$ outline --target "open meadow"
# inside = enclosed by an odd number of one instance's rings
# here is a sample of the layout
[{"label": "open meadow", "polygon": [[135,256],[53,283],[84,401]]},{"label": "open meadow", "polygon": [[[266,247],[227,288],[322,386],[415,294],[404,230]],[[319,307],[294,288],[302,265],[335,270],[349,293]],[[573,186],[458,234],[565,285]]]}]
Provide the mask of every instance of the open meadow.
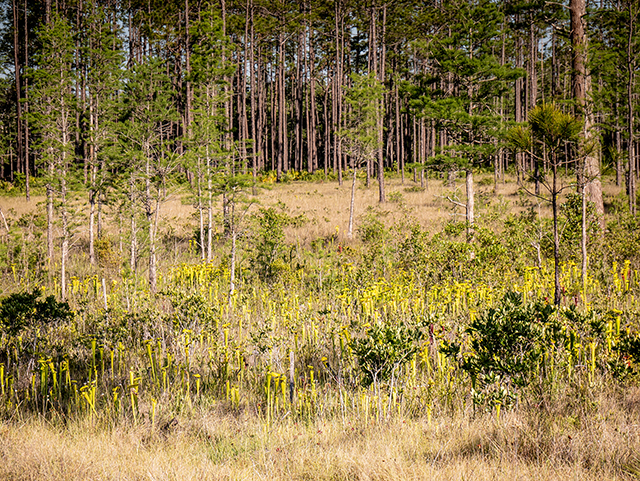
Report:
[{"label": "open meadow", "polygon": [[[184,184],[170,185],[158,208],[157,287],[150,289],[146,227],[142,214],[132,235],[129,219],[113,201],[102,206],[95,266],[89,262],[86,191],[76,190],[70,203],[72,237],[64,300],[61,296],[60,258],[46,258],[44,197],[36,190],[29,203],[9,189],[0,199],[5,220],[0,251],[0,480],[200,480],[204,479],[343,480],[636,479],[640,474],[640,234],[637,221],[625,211],[624,188],[605,181],[606,229],[589,210],[588,272],[582,275],[580,251],[580,210],[570,189],[560,198],[561,303],[554,305],[554,263],[550,207],[519,189],[514,177],[494,183],[493,174],[479,172],[475,178],[475,219],[472,227],[465,219],[465,178],[450,181],[433,174],[423,187],[410,176],[388,178],[386,203],[379,205],[376,181],[367,189],[363,177],[356,188],[354,237],[347,238],[351,186],[348,180],[264,182],[235,199],[232,227],[226,232],[221,199],[216,199],[212,257],[206,261],[197,212]],[[138,243],[133,270],[130,257],[132,238]]]}]

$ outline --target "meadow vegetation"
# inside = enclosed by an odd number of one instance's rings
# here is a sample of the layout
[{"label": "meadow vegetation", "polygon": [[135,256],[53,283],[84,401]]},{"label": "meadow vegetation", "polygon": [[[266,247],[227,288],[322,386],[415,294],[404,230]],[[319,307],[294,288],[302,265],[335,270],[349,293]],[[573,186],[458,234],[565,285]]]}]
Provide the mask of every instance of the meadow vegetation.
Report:
[{"label": "meadow vegetation", "polygon": [[198,222],[191,201],[178,182],[170,187],[159,224],[157,292],[150,291],[141,248],[137,270],[130,269],[127,251],[130,239],[115,208],[102,212],[104,226],[96,246],[97,267],[88,263],[85,195],[78,190],[71,206],[73,232],[66,299],[62,299],[58,264],[45,258],[43,196],[24,202],[8,184],[0,201],[7,223],[0,233],[0,326],[0,478],[9,480],[150,479],[633,479],[640,475],[640,303],[640,230],[615,182],[605,182],[606,228],[603,232],[593,209],[588,209],[589,269],[584,278],[580,269],[581,200],[569,192],[559,199],[562,303],[554,305],[554,249],[550,209],[520,190],[512,177],[497,183],[488,172],[476,176],[476,219],[471,237],[461,208],[447,199],[464,201],[464,178],[452,182],[433,173],[424,186],[389,175],[386,204],[379,204],[377,191],[359,179],[353,240],[346,237],[351,186],[315,179],[272,183],[266,175],[255,194],[246,193],[238,202],[246,214],[236,226],[235,288],[230,290],[231,240],[220,215],[212,263],[202,261]]}]

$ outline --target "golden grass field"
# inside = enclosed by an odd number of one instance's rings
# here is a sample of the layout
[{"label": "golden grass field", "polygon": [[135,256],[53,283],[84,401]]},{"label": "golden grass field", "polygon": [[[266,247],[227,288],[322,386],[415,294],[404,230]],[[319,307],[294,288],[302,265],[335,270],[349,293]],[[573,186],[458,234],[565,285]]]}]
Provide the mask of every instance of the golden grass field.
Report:
[{"label": "golden grass field", "polygon": [[[364,179],[359,178],[355,204],[356,223],[370,209],[375,209],[375,215],[386,217],[388,223],[403,217],[410,217],[430,232],[438,230],[444,222],[453,219],[464,220],[464,210],[452,204],[447,197],[463,202],[466,198],[463,173],[450,185],[441,179],[428,179],[425,188],[414,182],[408,172],[404,182],[397,175],[386,179],[386,204],[378,204],[378,184],[373,178],[370,188],[365,188]],[[346,175],[341,186],[337,181],[317,182],[304,182],[298,181],[282,184],[266,184],[258,190],[257,195],[247,195],[253,211],[280,203],[293,216],[303,214],[309,221],[303,228],[289,233],[290,241],[304,244],[310,240],[335,234],[344,242],[348,225],[351,188],[351,180]],[[551,216],[548,203],[520,193],[515,178],[507,176],[506,181],[500,181],[494,186],[492,174],[475,175],[476,217],[481,218],[490,208],[501,212],[515,213],[532,206],[543,216]],[[184,189],[170,189],[160,209],[160,231],[170,229],[179,234],[192,234],[197,224],[196,211],[188,201]],[[0,207],[8,220],[15,219],[28,212],[44,211],[44,196],[32,196],[28,203],[22,196],[5,196],[0,198]],[[88,238],[86,217],[88,209],[86,196],[76,196],[75,203],[76,239]],[[624,188],[615,186],[610,178],[604,182],[605,200],[610,199],[621,192]],[[106,227],[116,237],[115,226],[111,223]],[[568,178],[563,181],[568,185],[574,182],[574,178]],[[105,213],[110,215],[110,208],[106,206]],[[572,192],[571,187],[564,192]]]},{"label": "golden grass field", "polygon": [[640,391],[635,388],[597,401],[600,407],[588,413],[550,413],[537,419],[518,411],[505,414],[498,420],[495,416],[464,413],[455,417],[436,415],[430,424],[424,419],[397,419],[381,424],[359,425],[333,420],[303,424],[280,420],[269,429],[251,414],[232,415],[215,406],[199,411],[193,416],[160,426],[120,424],[108,427],[92,425],[86,418],[60,427],[39,419],[3,421],[0,425],[0,479],[8,481],[153,480],[453,480],[600,480],[635,479],[640,473]]}]

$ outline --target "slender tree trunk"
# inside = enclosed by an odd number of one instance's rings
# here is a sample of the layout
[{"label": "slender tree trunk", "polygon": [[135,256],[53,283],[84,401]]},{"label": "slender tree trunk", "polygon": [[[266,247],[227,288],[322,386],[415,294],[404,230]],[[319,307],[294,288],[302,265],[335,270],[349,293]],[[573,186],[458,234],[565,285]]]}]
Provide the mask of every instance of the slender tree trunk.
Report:
[{"label": "slender tree trunk", "polygon": [[528,86],[529,86],[527,94],[528,103],[527,110],[531,109],[536,105],[538,92],[536,67],[538,50],[538,41],[535,30],[535,24],[533,18],[533,14],[531,14],[530,23],[530,30],[529,41],[530,47],[528,67]]},{"label": "slender tree trunk", "polygon": [[279,183],[282,179],[282,172],[287,170],[287,145],[286,122],[285,79],[284,70],[285,52],[284,19],[281,19],[281,27],[278,38],[278,64],[277,68],[278,86],[278,147],[277,180]]},{"label": "slender tree trunk", "polygon": [[353,227],[355,204],[355,193],[356,189],[357,169],[357,165],[354,159],[353,167],[352,182],[351,190],[350,207],[349,221],[347,234],[347,238],[352,239],[353,235]]},{"label": "slender tree trunk", "polygon": [[636,216],[637,212],[636,173],[636,155],[634,137],[634,86],[636,63],[636,58],[633,45],[634,27],[634,22],[637,11],[633,13],[633,1],[628,1],[627,5],[629,17],[627,52],[627,92],[628,112],[627,123],[629,140],[628,149],[628,184],[629,210],[631,215]]},{"label": "slender tree trunk", "polygon": [[[525,120],[523,113],[522,99],[523,79],[520,77],[515,80],[514,104],[515,110],[514,114],[515,122],[519,123]],[[520,36],[516,33],[516,68],[523,68],[522,41]],[[518,176],[518,182],[520,179],[521,170],[524,175],[524,154],[519,151],[516,155],[516,169]]]},{"label": "slender tree trunk", "polygon": [[54,161],[51,157],[54,153],[50,152],[50,157],[48,163],[48,177],[46,186],[47,206],[47,252],[49,271],[51,271],[51,267],[53,262],[54,254],[53,223],[54,225],[54,196],[53,183],[55,175],[55,168]]},{"label": "slender tree trunk", "polygon": [[191,132],[190,131],[190,127],[192,120],[192,102],[193,96],[190,78],[191,71],[190,54],[191,47],[190,42],[190,31],[189,1],[185,0],[185,68],[186,72],[185,95],[184,131],[184,135],[187,141],[189,141]]},{"label": "slender tree trunk", "polygon": [[325,91],[323,99],[323,118],[325,127],[324,130],[324,179],[327,180],[330,157],[330,129],[325,126],[329,126],[329,120],[328,116],[329,112],[328,100],[329,94],[329,88],[325,87]]},{"label": "slender tree trunk", "polygon": [[302,28],[298,36],[298,52],[296,60],[295,104],[295,150],[294,169],[301,173],[303,165],[303,144],[302,140],[303,134],[303,93],[305,92],[303,75],[306,75],[306,70],[303,74],[303,62],[305,62],[307,57],[304,47],[305,43],[305,32]]},{"label": "slender tree trunk", "polygon": [[61,132],[62,136],[61,157],[60,186],[60,206],[62,229],[61,264],[61,298],[66,300],[66,288],[67,282],[66,275],[69,253],[69,216],[67,202],[67,184],[66,186],[68,168],[67,163],[67,149],[69,142],[69,132],[68,125],[70,112],[67,110],[67,106],[64,97],[65,92],[61,92],[60,110]]},{"label": "slender tree trunk", "polygon": [[581,272],[584,300],[586,304],[587,301],[587,284],[588,262],[587,239],[587,201],[585,192],[584,173],[581,176],[582,178],[579,185],[581,200]]},{"label": "slender tree trunk", "polygon": [[148,271],[149,286],[151,293],[155,293],[157,289],[157,275],[156,264],[155,241],[154,223],[153,216],[153,199],[151,193],[151,181],[150,150],[148,146],[145,146],[146,167],[145,170],[145,210],[148,227],[149,247]]},{"label": "slender tree trunk", "polygon": [[[384,110],[386,95],[386,93],[384,93],[377,110],[378,142],[379,148],[377,157],[378,163],[379,202],[380,203],[386,203],[384,175],[384,134],[383,130],[384,116]],[[383,7],[381,49],[384,53],[385,45],[386,23],[386,3]],[[384,85],[385,75],[385,56],[383,52],[379,68],[379,80],[382,86]]]},{"label": "slender tree trunk", "polygon": [[231,238],[232,244],[231,248],[230,271],[229,299],[228,298],[229,306],[230,310],[232,306],[232,299],[235,292],[235,278],[237,247],[236,249],[237,231],[237,227],[235,224],[235,202],[232,202],[231,205],[232,216]]},{"label": "slender tree trunk", "polygon": [[560,279],[560,246],[558,222],[558,211],[557,198],[558,194],[557,183],[557,170],[556,159],[553,159],[552,169],[553,171],[551,199],[552,206],[553,222],[554,255],[554,304],[559,305],[562,297]]},{"label": "slender tree trunk", "polygon": [[[25,117],[24,126],[25,130],[24,135],[24,148],[25,170],[25,197],[28,202],[30,199],[30,163],[29,140],[28,110],[29,108],[29,92],[28,77],[26,77],[24,83],[24,107]],[[28,33],[28,15],[27,0],[25,0],[24,3],[24,56],[25,54],[24,63],[25,72],[29,69],[28,55],[28,46],[29,42]]]},{"label": "slender tree trunk", "polygon": [[342,185],[342,156],[341,141],[340,137],[337,133],[341,125],[342,99],[342,79],[343,73],[342,69],[343,63],[341,9],[342,2],[339,0],[335,2],[335,26],[336,48],[336,64],[334,72],[335,77],[334,82],[334,101],[335,103],[333,121],[335,126],[334,139],[334,169],[337,167],[339,185]]},{"label": "slender tree trunk", "polygon": [[197,197],[199,221],[199,240],[201,255],[201,259],[203,262],[206,258],[205,230],[204,215],[205,207],[203,203],[203,194],[202,190],[203,176],[203,171],[200,156],[198,156],[197,174]]},{"label": "slender tree trunk", "polygon": [[249,0],[248,7],[250,13],[249,20],[250,25],[249,42],[250,46],[249,51],[249,65],[250,85],[251,133],[253,141],[252,157],[252,173],[254,181],[254,186],[257,179],[257,173],[260,167],[262,153],[259,133],[257,131],[257,126],[256,117],[261,114],[257,111],[256,98],[256,82],[255,55],[254,9],[253,0]]},{"label": "slender tree trunk", "polygon": [[96,174],[96,167],[92,164],[91,175],[91,187],[89,191],[89,259],[92,266],[96,265],[95,246],[95,222],[96,200],[97,193],[94,189]]},{"label": "slender tree trunk", "polygon": [[[313,30],[307,18],[306,26],[308,55],[305,57],[308,61],[307,75],[308,81],[307,95],[308,99],[307,104],[307,165],[309,173],[315,172],[318,167],[316,122],[317,108],[316,104],[315,75],[315,57],[313,39]],[[307,12],[311,11],[307,2]]]},{"label": "slender tree trunk", "polygon": [[604,209],[601,184],[599,159],[596,150],[596,138],[592,132],[594,125],[591,105],[591,79],[586,70],[587,39],[585,29],[585,23],[586,9],[585,0],[570,0],[571,41],[572,49],[572,86],[573,96],[576,102],[578,110],[578,115],[584,119],[584,128],[581,136],[580,145],[581,153],[584,157],[586,180],[586,192],[589,200],[594,203],[601,224],[604,228]]},{"label": "slender tree trunk", "polygon": [[136,263],[137,255],[137,230],[135,212],[135,186],[134,173],[132,172],[129,181],[129,192],[130,214],[130,248],[129,265],[132,273],[136,273],[137,261]]},{"label": "slender tree trunk", "polygon": [[21,90],[22,87],[20,78],[21,76],[21,66],[19,60],[19,52],[20,48],[19,41],[19,21],[17,0],[12,0],[13,14],[13,36],[14,58],[14,69],[16,96],[16,111],[17,133],[17,156],[16,171],[19,172],[22,170],[22,164],[24,156],[23,147],[23,135],[22,130],[23,126],[22,115]]},{"label": "slender tree trunk", "polygon": [[[265,140],[266,134],[264,128],[264,120],[266,117],[266,106],[265,102],[266,94],[266,82],[263,78],[261,53],[262,49],[259,45],[257,54],[256,67],[253,76],[256,79],[255,84],[255,89],[257,89],[257,109],[251,112],[256,116],[255,144],[258,150],[258,170],[266,169],[266,145]],[[252,22],[252,32],[253,30],[253,20]],[[253,38],[255,39],[255,34]]]},{"label": "slender tree trunk", "polygon": [[[241,70],[239,70],[239,86],[241,90],[240,95],[239,129],[240,131],[240,151],[242,159],[242,168],[243,174],[247,174],[247,156],[248,152],[247,148],[249,141],[249,126],[247,110],[247,78],[248,56],[248,44],[250,17],[250,12],[251,8],[249,0],[246,1],[245,23],[245,28],[243,41],[244,47],[242,54]],[[253,167],[251,172],[255,181],[256,176],[253,172]]]},{"label": "slender tree trunk", "polygon": [[466,194],[467,198],[466,207],[467,235],[469,241],[473,240],[474,234],[474,226],[475,222],[474,213],[474,186],[473,173],[470,168],[466,170]]},{"label": "slender tree trunk", "polygon": [[66,195],[67,191],[66,180],[66,169],[62,169],[60,182],[61,188],[60,196],[61,208],[62,234],[61,259],[61,297],[64,301],[67,296],[66,290],[67,280],[66,278],[69,249],[69,224],[67,207],[66,202]]}]

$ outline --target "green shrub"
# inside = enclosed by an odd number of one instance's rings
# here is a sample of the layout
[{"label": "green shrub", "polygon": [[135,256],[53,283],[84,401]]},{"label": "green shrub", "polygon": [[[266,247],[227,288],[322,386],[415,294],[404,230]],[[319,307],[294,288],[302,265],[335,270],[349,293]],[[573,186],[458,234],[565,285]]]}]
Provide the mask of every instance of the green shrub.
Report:
[{"label": "green shrub", "polygon": [[551,305],[539,302],[524,304],[521,295],[516,293],[507,293],[499,305],[486,311],[471,321],[465,331],[469,338],[469,351],[460,356],[461,347],[454,343],[445,343],[442,352],[459,360],[461,368],[471,377],[473,400],[475,404],[498,404],[509,405],[516,401],[518,390],[529,385],[538,371],[537,367],[544,355],[553,343],[553,335],[557,330],[551,319],[556,309]]},{"label": "green shrub", "polygon": [[37,327],[42,327],[53,323],[66,321],[73,317],[73,312],[70,308],[68,302],[58,302],[53,295],[47,296],[44,300],[40,300],[42,292],[37,288],[31,292],[17,293],[12,294],[0,301],[0,323],[2,330],[11,336],[15,336],[25,329]]},{"label": "green shrub", "polygon": [[358,362],[359,367],[363,375],[362,382],[366,386],[388,379],[419,350],[420,342],[425,336],[422,325],[394,320],[387,320],[373,324],[367,328],[363,336],[352,339],[349,345]]},{"label": "green shrub", "polygon": [[285,213],[279,212],[273,207],[259,209],[259,213],[255,216],[258,224],[257,232],[254,239],[253,255],[251,261],[252,268],[259,278],[266,281],[271,281],[276,280],[281,273],[287,270],[285,267],[286,263],[284,259],[286,248],[284,231],[284,227],[289,224],[290,218]]}]

